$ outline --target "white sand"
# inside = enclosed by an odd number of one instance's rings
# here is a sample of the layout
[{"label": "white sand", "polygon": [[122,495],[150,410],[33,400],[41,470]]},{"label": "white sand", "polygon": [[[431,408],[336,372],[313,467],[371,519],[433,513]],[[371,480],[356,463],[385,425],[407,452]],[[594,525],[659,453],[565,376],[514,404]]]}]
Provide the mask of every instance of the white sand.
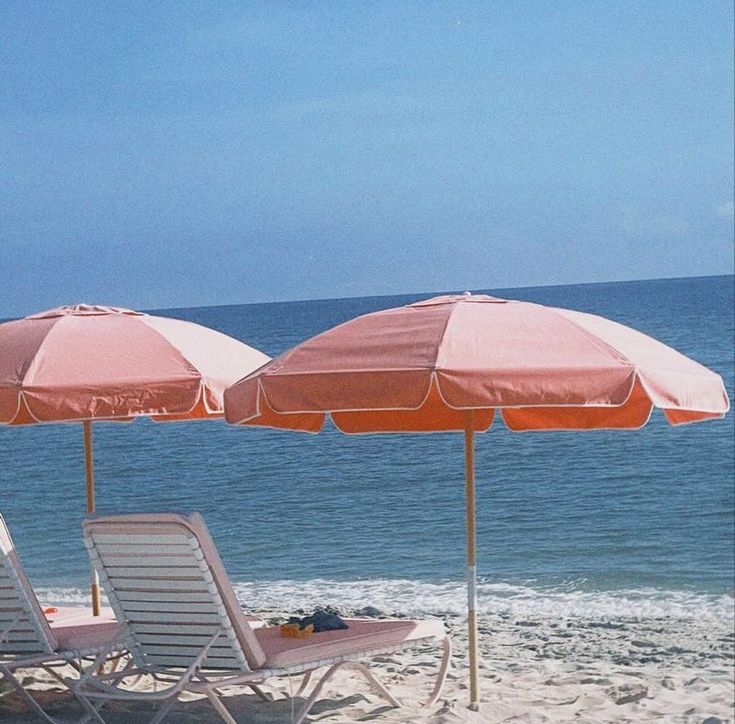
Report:
[{"label": "white sand", "polygon": [[[735,634],[730,621],[660,619],[595,621],[577,619],[519,618],[506,614],[480,617],[482,706],[478,714],[468,711],[465,619],[451,616],[445,619],[456,649],[444,694],[432,709],[421,709],[421,702],[428,694],[440,655],[439,647],[427,647],[392,656],[378,657],[370,667],[405,707],[393,710],[371,691],[364,680],[349,672],[340,673],[326,689],[308,720],[314,722],[420,722],[428,724],[488,722],[671,722],[713,724],[734,721],[735,691],[734,676]],[[289,723],[293,704],[282,695],[289,691],[289,680],[271,681],[267,687],[279,700],[265,704],[252,695],[230,691],[226,703],[239,722],[264,724]],[[28,685],[45,700],[54,714],[75,722],[77,707],[42,671],[26,672]],[[190,699],[177,705],[167,723],[221,722],[206,701]],[[112,704],[103,711],[110,724],[135,724],[149,720],[147,704]],[[35,722],[15,693],[0,694],[0,722]],[[295,677],[292,688],[297,689],[299,677]]]}]

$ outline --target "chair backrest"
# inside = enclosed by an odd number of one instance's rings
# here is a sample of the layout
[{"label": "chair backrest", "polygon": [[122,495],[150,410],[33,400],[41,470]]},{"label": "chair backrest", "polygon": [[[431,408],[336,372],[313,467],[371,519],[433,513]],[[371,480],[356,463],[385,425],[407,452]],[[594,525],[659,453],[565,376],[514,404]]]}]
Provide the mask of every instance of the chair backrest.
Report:
[{"label": "chair backrest", "polygon": [[55,650],[57,643],[18,557],[11,537],[1,514],[0,516],[0,659],[23,658],[37,654],[49,653]]},{"label": "chair backrest", "polygon": [[205,668],[249,671],[265,664],[265,654],[244,615],[202,517],[197,512],[186,516],[173,514],[142,514],[94,518],[84,522],[85,545],[115,614],[122,626],[127,645],[139,667],[176,668],[189,666],[218,631],[222,631],[205,660]]}]

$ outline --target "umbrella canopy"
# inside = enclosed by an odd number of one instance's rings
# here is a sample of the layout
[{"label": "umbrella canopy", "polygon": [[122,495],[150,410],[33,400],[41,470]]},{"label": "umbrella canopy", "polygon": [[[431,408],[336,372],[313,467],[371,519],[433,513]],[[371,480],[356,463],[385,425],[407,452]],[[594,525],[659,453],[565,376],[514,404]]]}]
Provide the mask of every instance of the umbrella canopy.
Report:
[{"label": "umbrella canopy", "polygon": [[[95,511],[91,422],[97,420],[131,420],[142,415],[161,421],[221,417],[223,413],[223,392],[228,385],[271,359],[261,352],[219,332],[190,322],[155,316],[116,307],[79,304],[61,307],[0,324],[0,424],[16,425],[56,422],[83,422],[84,431],[88,513]],[[93,585],[93,607],[98,610],[98,591]]]},{"label": "umbrella canopy", "polygon": [[318,432],[329,414],[337,428],[346,433],[389,432],[464,431],[466,444],[466,466],[471,708],[476,708],[479,700],[476,620],[473,432],[488,430],[497,410],[510,430],[636,429],[646,424],[654,407],[661,408],[669,422],[675,425],[724,416],[730,405],[721,377],[662,343],[621,324],[595,315],[524,302],[468,294],[443,296],[358,317],[303,342],[225,390],[225,417],[232,424],[257,425]]},{"label": "umbrella canopy", "polygon": [[661,408],[672,425],[725,415],[729,405],[721,377],[669,347],[624,325],[590,314],[481,295],[444,296],[358,317],[301,343],[225,391],[226,419],[233,424],[262,424],[318,432],[327,412],[342,432],[435,431],[464,430],[463,410],[476,410],[475,430],[488,429],[496,407],[512,430],[547,429],[637,428],[646,423],[654,406]]},{"label": "umbrella canopy", "polygon": [[126,309],[81,304],[49,310],[21,319],[0,324],[0,424],[126,419],[149,415],[157,419],[190,419],[223,415],[223,390],[242,375],[259,367],[269,360],[268,356],[226,335],[190,322],[154,316]]}]

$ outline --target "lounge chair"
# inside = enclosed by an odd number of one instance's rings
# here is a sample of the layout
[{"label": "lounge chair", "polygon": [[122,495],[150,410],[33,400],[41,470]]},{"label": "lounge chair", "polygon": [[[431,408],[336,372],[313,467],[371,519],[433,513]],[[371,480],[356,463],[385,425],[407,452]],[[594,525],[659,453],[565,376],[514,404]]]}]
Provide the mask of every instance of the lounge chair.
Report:
[{"label": "lounge chair", "polygon": [[[102,651],[115,653],[121,646],[118,636],[120,628],[111,610],[106,608],[99,617],[92,617],[91,609],[77,608],[44,609],[39,602],[29,582],[16,552],[4,519],[0,514],[0,680],[4,679],[13,686],[39,716],[50,722],[55,721],[19,682],[15,675],[16,670],[30,668],[43,668],[62,684],[68,684],[55,669],[69,664],[82,674],[84,660],[97,657]],[[89,715],[93,708],[78,693],[73,692]]]},{"label": "lounge chair", "polygon": [[[76,685],[80,694],[91,699],[124,699],[159,700],[162,704],[151,724],[161,722],[182,692],[204,693],[225,723],[237,724],[220,699],[219,691],[229,686],[249,686],[265,699],[257,685],[275,676],[306,674],[296,696],[305,692],[312,671],[324,667],[328,668],[293,719],[293,724],[301,724],[328,680],[341,667],[356,669],[366,677],[374,689],[394,706],[401,706],[359,660],[436,640],[443,645],[444,654],[435,685],[427,705],[434,704],[442,689],[452,648],[441,621],[391,620],[347,620],[349,629],[317,633],[308,638],[283,638],[278,626],[254,628],[243,613],[202,517],[196,513],[186,516],[171,514],[146,514],[97,518],[84,522],[85,544],[122,629],[132,662],[126,670],[101,676],[90,670]],[[147,674],[167,687],[156,691],[129,691],[123,677]]]}]

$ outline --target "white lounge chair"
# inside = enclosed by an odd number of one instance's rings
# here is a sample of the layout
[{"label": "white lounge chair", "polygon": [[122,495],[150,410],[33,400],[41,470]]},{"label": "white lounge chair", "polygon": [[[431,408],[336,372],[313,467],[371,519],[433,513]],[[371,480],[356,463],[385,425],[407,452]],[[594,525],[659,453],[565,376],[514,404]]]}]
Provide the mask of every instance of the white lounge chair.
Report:
[{"label": "white lounge chair", "polygon": [[[55,669],[69,664],[81,674],[84,660],[97,657],[102,651],[116,652],[121,646],[118,636],[120,628],[110,609],[103,610],[101,617],[92,617],[91,609],[77,608],[49,609],[47,615],[39,603],[20,562],[4,520],[0,514],[0,680],[5,679],[15,688],[38,715],[50,722],[55,721],[17,680],[15,673],[18,669],[43,668],[62,684],[68,684]],[[93,708],[77,692],[73,692],[89,715]]]},{"label": "white lounge chair", "polygon": [[[274,676],[307,673],[296,696],[303,694],[313,670],[329,667],[294,718],[292,724],[301,724],[332,674],[341,667],[354,668],[366,677],[374,689],[396,707],[401,705],[358,660],[435,640],[443,644],[444,654],[435,685],[427,705],[435,702],[441,691],[449,664],[451,645],[441,621],[391,620],[348,620],[347,630],[323,632],[301,639],[280,637],[280,626],[254,628],[243,613],[201,515],[195,513],[187,516],[171,514],[117,516],[93,519],[84,523],[85,543],[111,605],[121,623],[133,664],[124,671],[100,676],[90,669],[76,685],[80,694],[91,699],[135,699],[163,701],[152,723],[160,723],[183,691],[205,694],[225,723],[237,724],[220,699],[219,691],[228,686],[250,686],[265,699],[256,685]],[[145,674],[169,685],[158,691],[131,691],[125,687],[124,677]]]}]

